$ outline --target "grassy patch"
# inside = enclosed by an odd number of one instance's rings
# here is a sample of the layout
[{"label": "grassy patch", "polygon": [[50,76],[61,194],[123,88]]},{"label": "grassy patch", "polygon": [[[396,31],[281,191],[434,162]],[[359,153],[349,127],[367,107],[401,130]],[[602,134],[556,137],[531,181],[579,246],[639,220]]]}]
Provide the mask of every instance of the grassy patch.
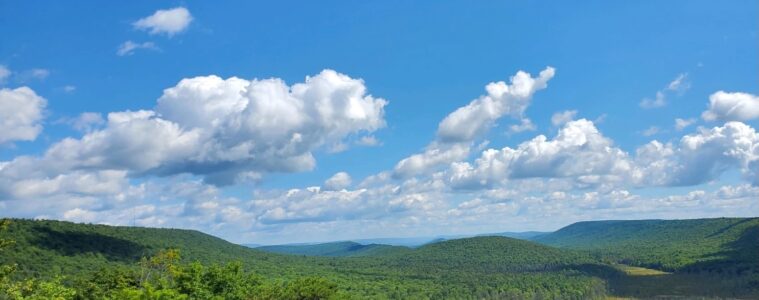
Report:
[{"label": "grassy patch", "polygon": [[667,275],[671,273],[658,270],[639,267],[630,266],[626,265],[616,265],[617,268],[622,271],[627,275],[632,276],[646,276]]}]

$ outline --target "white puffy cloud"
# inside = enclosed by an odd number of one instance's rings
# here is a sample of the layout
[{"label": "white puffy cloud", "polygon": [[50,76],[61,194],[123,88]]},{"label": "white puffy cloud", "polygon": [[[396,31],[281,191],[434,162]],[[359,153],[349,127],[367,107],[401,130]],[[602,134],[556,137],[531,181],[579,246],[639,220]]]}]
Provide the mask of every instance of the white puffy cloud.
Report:
[{"label": "white puffy cloud", "polygon": [[[39,178],[20,178],[14,181],[9,181],[7,176],[4,176],[0,184],[9,184],[3,190],[9,191],[14,199],[33,199],[43,197],[49,197],[58,194],[75,194],[98,195],[116,194],[122,191],[128,184],[125,171],[97,171],[93,172],[79,171],[69,173],[58,175],[53,177]],[[0,174],[9,175],[4,173],[0,170]]]},{"label": "white puffy cloud", "polygon": [[136,50],[141,49],[149,49],[156,50],[159,48],[152,42],[136,43],[130,40],[128,40],[120,45],[117,50],[116,54],[119,56],[125,56],[132,55]]},{"label": "white puffy cloud", "polygon": [[521,119],[519,124],[513,124],[509,126],[509,133],[518,133],[528,131],[533,131],[537,129],[537,127],[533,124],[531,120],[527,118],[522,118],[524,119]]},{"label": "white puffy cloud", "polygon": [[[386,101],[367,95],[364,82],[328,69],[313,77],[307,77],[305,82],[288,86],[281,79],[245,80],[237,78],[223,79],[213,76],[184,79],[176,86],[165,90],[155,110],[116,112],[108,114],[107,123],[103,128],[89,132],[80,139],[67,138],[51,146],[42,157],[10,161],[5,169],[33,169],[51,176],[76,170],[127,170],[133,175],[149,173],[163,175],[190,173],[204,176],[206,181],[218,184],[228,184],[252,174],[304,171],[312,169],[316,165],[312,152],[323,146],[339,143],[350,135],[372,132],[385,126],[383,115]],[[27,91],[22,89],[21,95],[31,95]]]},{"label": "white puffy cloud", "polygon": [[381,206],[380,196],[375,192],[364,189],[350,191],[346,190],[338,191],[322,191],[317,188],[308,188],[304,189],[293,189],[271,198],[257,199],[250,202],[258,221],[267,224],[302,222],[315,222],[364,217],[372,214],[377,215],[382,213],[385,209],[374,209]]},{"label": "white puffy cloud", "polygon": [[110,113],[108,114],[106,127],[87,134],[80,139],[67,138],[51,146],[41,159],[47,167],[62,172],[79,169],[104,169],[127,170],[138,173],[143,172],[156,168],[182,162],[196,153],[201,141],[201,130],[197,129],[183,131],[178,124],[157,117],[155,112],[146,110]]},{"label": "white puffy cloud", "polygon": [[677,118],[675,120],[675,128],[677,131],[681,131],[688,127],[696,122],[696,119],[692,118],[687,119]]},{"label": "white puffy cloud", "polygon": [[0,88],[0,144],[15,141],[31,141],[35,139],[42,130],[42,126],[41,122],[44,116],[43,112],[46,106],[47,102],[44,98],[38,95],[31,89],[27,87],[21,87],[14,89]]},{"label": "white puffy cloud", "polygon": [[653,141],[637,149],[636,162],[639,172],[639,176],[645,185],[671,185],[680,186],[695,185],[716,179],[725,172],[731,169],[739,169],[748,179],[758,183],[757,176],[759,171],[756,167],[756,162],[759,158],[759,135],[751,126],[738,122],[728,122],[724,126],[711,128],[702,128],[696,133],[682,137],[677,145],[661,143],[657,141]]},{"label": "white puffy cloud", "polygon": [[726,121],[745,121],[759,118],[759,96],[753,95],[748,93],[719,91],[709,96],[709,108],[702,113],[702,118],[707,121],[713,121],[717,120]]},{"label": "white puffy cloud", "polygon": [[531,102],[532,96],[536,91],[546,88],[548,81],[555,75],[555,70],[548,66],[545,70],[541,71],[538,77],[534,78],[528,73],[521,71],[512,76],[509,84],[502,81],[490,83],[486,87],[487,94],[483,95],[464,106],[451,113],[440,122],[437,133],[438,139],[444,142],[468,142],[481,135],[491,127],[496,120],[506,115],[519,119],[524,118],[524,112]]},{"label": "white puffy cloud", "polygon": [[407,177],[427,172],[432,170],[438,166],[465,159],[469,154],[469,144],[442,144],[432,143],[424,152],[412,155],[399,161],[394,168],[394,175],[401,177]]},{"label": "white puffy cloud", "polygon": [[141,19],[133,23],[134,28],[147,31],[151,34],[166,34],[170,37],[185,30],[189,25],[193,19],[193,18],[189,11],[183,7],[177,7],[172,9],[158,10],[153,14],[147,17]]},{"label": "white puffy cloud", "polygon": [[348,173],[344,172],[338,172],[324,182],[325,189],[330,190],[341,190],[346,188],[350,186],[352,179]]},{"label": "white puffy cloud", "polygon": [[581,180],[596,180],[585,176],[619,176],[631,170],[632,166],[625,152],[613,146],[612,141],[601,134],[595,127],[591,121],[580,119],[566,124],[552,141],[542,134],[521,144],[515,149],[507,147],[500,150],[490,149],[483,151],[480,157],[476,159],[474,165],[464,162],[454,163],[449,170],[449,179],[453,187],[462,188],[486,187],[510,179],[538,177],[549,178],[575,177]]},{"label": "white puffy cloud", "polygon": [[509,131],[513,133],[536,129],[534,125],[524,114],[531,101],[533,94],[537,91],[547,87],[547,82],[555,75],[555,68],[547,67],[534,79],[528,72],[518,71],[510,80],[510,85],[502,81],[489,83],[485,88],[487,93],[449,114],[439,123],[436,139],[426,147],[424,152],[415,154],[403,159],[396,164],[394,171],[395,177],[406,177],[424,173],[460,160],[464,159],[468,156],[471,144],[474,140],[482,135],[494,125],[497,120],[504,116],[510,116],[519,120],[521,124],[516,124],[509,127]]},{"label": "white puffy cloud", "polygon": [[577,110],[565,110],[567,111],[558,112],[554,113],[551,118],[551,122],[553,126],[561,126],[575,119],[575,118],[577,114]]}]

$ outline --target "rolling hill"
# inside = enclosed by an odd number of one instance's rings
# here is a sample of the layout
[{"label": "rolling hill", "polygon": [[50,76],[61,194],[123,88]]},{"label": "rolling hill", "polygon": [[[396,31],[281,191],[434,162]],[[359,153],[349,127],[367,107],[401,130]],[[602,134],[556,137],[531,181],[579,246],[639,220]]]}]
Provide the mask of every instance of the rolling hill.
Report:
[{"label": "rolling hill", "polygon": [[484,236],[443,241],[423,246],[409,253],[405,253],[403,261],[410,261],[420,264],[426,264],[439,266],[443,268],[460,269],[474,269],[500,271],[534,271],[549,270],[593,262],[591,257],[580,252],[564,250],[539,244],[532,242],[513,238],[493,236]]},{"label": "rolling hill", "polygon": [[300,245],[276,245],[256,247],[256,249],[268,252],[284,254],[289,254],[311,256],[344,257],[369,256],[384,255],[396,252],[404,253],[411,250],[409,248],[401,246],[396,246],[377,244],[370,244],[366,245],[348,241],[336,242],[316,244]]},{"label": "rolling hill", "polygon": [[15,242],[13,248],[0,256],[0,264],[15,263],[19,265],[19,273],[27,275],[36,275],[53,271],[63,273],[91,272],[108,265],[131,265],[137,262],[143,257],[150,256],[161,250],[169,248],[180,249],[184,261],[198,261],[205,264],[222,263],[235,260],[244,261],[264,261],[274,259],[273,255],[231,243],[219,238],[193,230],[96,225],[90,224],[80,224],[62,221],[13,219],[3,236],[11,237]]},{"label": "rolling hill", "polygon": [[[505,237],[486,236],[446,240],[411,248],[382,245],[363,245],[351,242],[328,243],[307,248],[295,247],[296,255],[271,253],[234,244],[197,231],[187,230],[112,226],[50,221],[14,219],[6,231],[0,231],[0,239],[14,239],[15,244],[0,250],[0,265],[16,264],[18,269],[13,278],[35,278],[45,281],[62,274],[66,284],[83,294],[100,289],[101,294],[120,288],[147,289],[139,284],[146,265],[156,259],[140,260],[167,248],[179,249],[182,265],[176,268],[181,276],[176,278],[198,284],[212,292],[229,281],[251,286],[255,289],[241,288],[248,291],[272,293],[298,299],[299,293],[324,292],[344,298],[444,299],[449,298],[561,298],[582,299],[601,298],[609,293],[622,296],[651,297],[659,295],[745,297],[759,296],[756,265],[758,218],[745,219],[713,219],[666,221],[661,220],[582,222],[536,238],[541,243]],[[674,274],[644,271],[648,277],[626,275],[615,262],[679,271]],[[201,276],[210,276],[222,281],[216,285],[207,285]],[[188,287],[176,284],[163,287],[184,293]],[[239,267],[230,264],[239,261]]]},{"label": "rolling hill", "polygon": [[562,248],[591,251],[606,258],[629,264],[669,271],[715,271],[744,272],[750,270],[759,271],[759,218],[716,218],[712,219],[607,221],[578,222],[565,227],[553,233],[539,236],[533,240],[543,244]]},{"label": "rolling hill", "polygon": [[[483,237],[449,241],[425,246],[415,250],[402,247],[374,246],[360,247],[365,254],[393,249],[386,254],[342,257],[323,257],[269,253],[239,245],[196,231],[188,230],[113,226],[54,221],[13,219],[6,231],[0,233],[0,238],[14,240],[15,244],[0,251],[0,265],[18,265],[14,278],[36,278],[40,280],[50,280],[59,274],[65,276],[65,283],[85,294],[99,289],[101,294],[120,288],[141,289],[139,275],[144,273],[144,257],[150,257],[167,248],[179,249],[183,272],[211,272],[206,275],[225,278],[231,282],[246,282],[261,284],[271,290],[298,291],[299,285],[320,290],[334,286],[341,298],[380,298],[421,299],[436,298],[531,298],[537,295],[557,296],[571,294],[579,298],[594,298],[605,295],[604,280],[580,273],[571,267],[588,261],[572,251],[556,249],[524,241],[500,237]],[[243,275],[233,266],[222,270],[214,265],[226,265],[231,262],[239,262],[241,267],[253,275]],[[338,245],[351,247],[354,243],[343,243]],[[254,278],[247,282],[234,278]],[[169,285],[172,290],[183,288]],[[190,265],[196,261],[203,265]]]}]

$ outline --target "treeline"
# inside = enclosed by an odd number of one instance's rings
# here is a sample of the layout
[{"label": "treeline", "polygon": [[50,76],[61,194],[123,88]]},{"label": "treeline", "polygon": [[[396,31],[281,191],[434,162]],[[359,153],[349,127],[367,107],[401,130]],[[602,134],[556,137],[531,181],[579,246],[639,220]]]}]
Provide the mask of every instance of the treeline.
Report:
[{"label": "treeline", "polygon": [[[2,220],[0,235],[0,299],[433,299],[604,299],[607,293],[620,296],[645,298],[666,295],[759,298],[759,279],[756,260],[759,237],[756,219],[709,221],[693,228],[689,234],[682,224],[666,230],[649,224],[635,225],[628,228],[613,226],[616,237],[600,234],[607,224],[578,227],[554,239],[576,245],[585,240],[590,248],[563,249],[504,237],[477,237],[438,242],[415,249],[385,247],[379,255],[339,258],[273,254],[233,244],[196,231],[186,230],[106,226],[55,221],[17,220]],[[657,276],[629,276],[617,267],[619,262],[663,269],[677,265],[677,273]],[[678,265],[683,256],[689,264]],[[645,233],[652,228],[665,231]]]},{"label": "treeline", "polygon": [[563,228],[553,233],[536,238],[538,242],[548,245],[572,249],[587,250],[604,260],[672,272],[703,273],[711,273],[727,275],[740,275],[759,274],[759,218],[713,218],[715,219],[603,221],[579,222]]},{"label": "treeline", "polygon": [[213,265],[205,266],[197,262],[189,264],[179,264],[179,251],[172,249],[159,252],[156,256],[143,259],[139,264],[139,268],[104,268],[88,276],[67,280],[63,277],[55,277],[51,280],[32,279],[12,280],[7,272],[0,281],[0,299],[294,299],[339,299],[348,297],[339,295],[337,285],[322,277],[305,277],[290,281],[269,280],[262,276],[244,271],[240,263],[230,263],[224,266]]},{"label": "treeline", "polygon": [[12,220],[8,231],[0,235],[16,240],[15,245],[0,252],[0,264],[16,264],[16,271],[4,277],[3,291],[8,299],[50,299],[58,296],[62,299],[170,299],[186,297],[190,299],[345,299],[588,299],[603,298],[607,290],[604,281],[573,270],[570,264],[579,258],[574,253],[507,238],[476,238],[420,249],[416,255],[384,255],[376,257],[326,258],[271,254],[231,244],[198,232],[182,230],[118,227],[50,221]]}]

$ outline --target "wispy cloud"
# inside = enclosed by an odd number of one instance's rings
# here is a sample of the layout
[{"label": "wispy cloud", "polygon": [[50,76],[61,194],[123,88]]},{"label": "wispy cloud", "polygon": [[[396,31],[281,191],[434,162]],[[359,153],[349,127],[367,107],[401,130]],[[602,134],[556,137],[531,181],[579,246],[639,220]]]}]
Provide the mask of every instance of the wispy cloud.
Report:
[{"label": "wispy cloud", "polygon": [[681,131],[688,127],[696,122],[697,121],[693,118],[685,119],[680,118],[676,118],[675,121],[675,128],[677,131]]},{"label": "wispy cloud", "polygon": [[667,103],[667,98],[670,94],[674,93],[680,95],[690,88],[691,84],[688,80],[688,73],[681,73],[672,81],[664,88],[656,92],[655,98],[646,98],[642,99],[638,106],[645,109],[659,108],[665,106]]},{"label": "wispy cloud", "polygon": [[158,50],[159,48],[152,42],[136,43],[130,40],[121,44],[118,48],[116,54],[119,56],[125,56],[132,55],[136,50],[141,49]]}]

